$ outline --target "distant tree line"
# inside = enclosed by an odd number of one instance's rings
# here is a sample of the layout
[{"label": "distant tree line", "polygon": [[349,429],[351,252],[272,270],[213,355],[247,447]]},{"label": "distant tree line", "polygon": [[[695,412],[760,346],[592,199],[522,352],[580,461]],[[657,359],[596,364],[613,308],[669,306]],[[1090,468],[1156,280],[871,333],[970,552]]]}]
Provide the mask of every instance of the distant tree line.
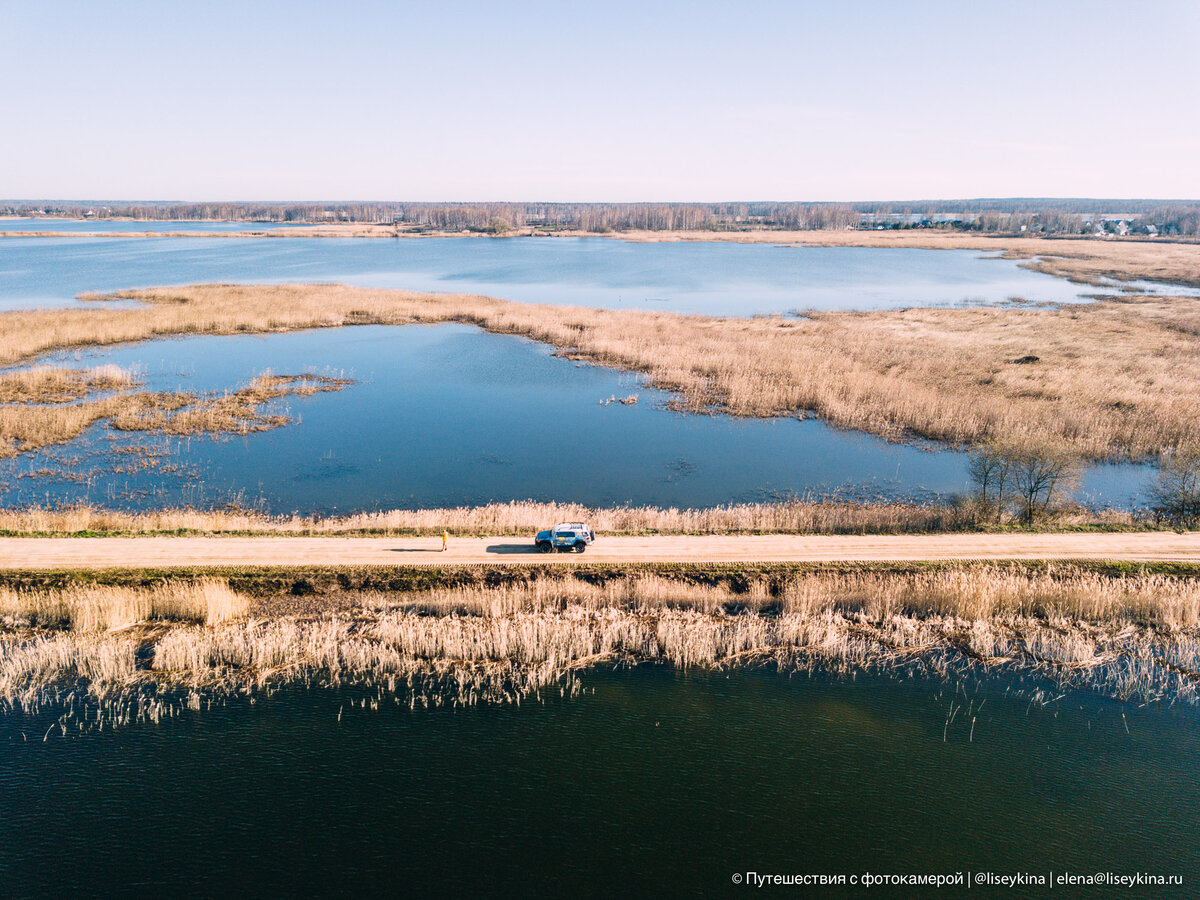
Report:
[{"label": "distant tree line", "polygon": [[275,223],[325,223],[336,222],[393,225],[416,229],[503,233],[514,230],[606,232],[634,230],[739,231],[762,229],[793,230],[931,228],[1001,234],[1118,234],[1178,236],[1200,236],[1200,201],[1034,199],[984,200],[835,203],[776,202],[714,203],[464,203],[354,202],[318,203],[148,203],[140,204],[32,201],[0,203],[0,214],[11,215],[197,221],[233,221]]},{"label": "distant tree line", "polygon": [[0,214],[19,215],[194,221],[216,220],[277,223],[322,223],[337,222],[399,225],[434,230],[467,230],[491,232],[533,228],[548,231],[570,230],[601,233],[628,230],[746,230],[758,228],[807,229],[849,228],[857,226],[861,216],[847,205],[807,203],[352,203],[274,204],[236,203],[108,205],[41,203],[0,206]]}]

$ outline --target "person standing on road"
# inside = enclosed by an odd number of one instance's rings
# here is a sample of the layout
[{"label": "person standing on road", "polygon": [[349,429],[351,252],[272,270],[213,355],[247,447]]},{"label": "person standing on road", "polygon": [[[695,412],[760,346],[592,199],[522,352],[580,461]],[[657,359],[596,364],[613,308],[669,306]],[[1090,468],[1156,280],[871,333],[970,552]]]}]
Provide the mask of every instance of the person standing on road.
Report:
[{"label": "person standing on road", "polygon": [[447,547],[448,537],[448,531],[444,530],[442,534],[442,545],[441,550],[442,552],[446,551]]}]

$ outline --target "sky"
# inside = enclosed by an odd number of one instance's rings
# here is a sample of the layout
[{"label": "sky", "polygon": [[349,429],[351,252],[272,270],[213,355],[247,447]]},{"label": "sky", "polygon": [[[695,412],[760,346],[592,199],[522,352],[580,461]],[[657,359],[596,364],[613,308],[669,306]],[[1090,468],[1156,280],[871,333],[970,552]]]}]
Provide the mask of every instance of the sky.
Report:
[{"label": "sky", "polygon": [[982,197],[1200,198],[1200,0],[931,2],[897,0],[620,2],[425,0],[421,2],[73,2],[0,0],[0,197],[113,200],[271,200],[558,201],[887,200]]}]

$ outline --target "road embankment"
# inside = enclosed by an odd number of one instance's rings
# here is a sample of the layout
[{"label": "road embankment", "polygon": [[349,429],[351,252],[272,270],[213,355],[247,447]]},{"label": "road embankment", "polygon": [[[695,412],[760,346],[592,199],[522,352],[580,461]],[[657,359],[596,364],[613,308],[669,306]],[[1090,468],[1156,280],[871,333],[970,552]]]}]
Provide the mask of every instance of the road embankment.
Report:
[{"label": "road embankment", "polygon": [[512,538],[453,538],[444,552],[437,538],[345,537],[190,537],[0,538],[0,569],[192,568],[226,566],[340,566],[526,564],[567,565],[574,563],[757,563],[943,561],[966,560],[1068,560],[1200,563],[1200,532],[1139,532],[1135,533],[981,534],[838,536],[813,535],[600,537],[584,554],[539,553],[530,542]]}]

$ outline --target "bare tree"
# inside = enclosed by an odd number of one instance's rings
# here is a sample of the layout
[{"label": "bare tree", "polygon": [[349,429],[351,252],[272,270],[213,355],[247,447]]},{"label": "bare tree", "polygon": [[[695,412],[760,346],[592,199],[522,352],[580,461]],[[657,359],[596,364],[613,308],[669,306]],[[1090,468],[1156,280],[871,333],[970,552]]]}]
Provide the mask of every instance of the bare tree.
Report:
[{"label": "bare tree", "polygon": [[1158,475],[1150,491],[1150,498],[1153,511],[1161,517],[1190,529],[1200,524],[1200,445],[1193,445],[1164,455],[1160,463]]},{"label": "bare tree", "polygon": [[968,465],[968,473],[975,487],[976,496],[986,508],[995,508],[998,523],[1003,517],[1004,505],[1013,474],[1014,457],[1005,447],[993,442],[978,448],[969,454]]},{"label": "bare tree", "polygon": [[1078,458],[1067,450],[1034,445],[1029,441],[1008,450],[1012,459],[1012,486],[1019,500],[1023,519],[1028,522],[1033,522],[1053,504],[1058,497],[1074,488],[1078,483],[1081,468]]}]

